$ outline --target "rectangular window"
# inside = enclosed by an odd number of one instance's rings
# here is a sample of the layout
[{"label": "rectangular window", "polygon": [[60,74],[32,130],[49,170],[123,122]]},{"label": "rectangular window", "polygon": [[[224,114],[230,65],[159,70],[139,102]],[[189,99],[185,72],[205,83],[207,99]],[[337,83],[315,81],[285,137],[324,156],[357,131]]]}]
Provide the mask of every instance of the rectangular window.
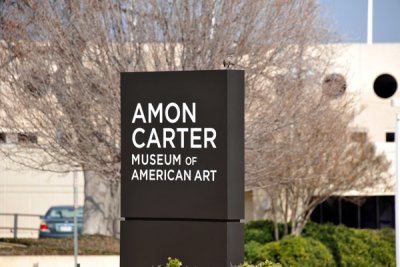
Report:
[{"label": "rectangular window", "polygon": [[6,133],[2,132],[0,134],[0,144],[6,143]]},{"label": "rectangular window", "polygon": [[29,133],[18,133],[18,143],[23,144],[28,144],[37,143],[37,136],[35,134]]},{"label": "rectangular window", "polygon": [[386,132],[386,142],[395,142],[395,133],[393,132]]}]

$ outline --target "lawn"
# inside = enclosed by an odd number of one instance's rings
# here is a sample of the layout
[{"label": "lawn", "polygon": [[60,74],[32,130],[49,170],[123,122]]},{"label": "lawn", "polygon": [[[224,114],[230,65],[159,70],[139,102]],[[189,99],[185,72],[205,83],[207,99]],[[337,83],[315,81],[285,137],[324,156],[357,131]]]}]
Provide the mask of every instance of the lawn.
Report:
[{"label": "lawn", "polygon": [[[73,245],[73,237],[69,238],[65,238],[55,239],[51,238],[41,239],[22,239],[0,238],[0,256],[11,255],[73,255],[74,250]],[[120,249],[119,240],[111,237],[96,235],[84,235],[79,237],[79,255],[120,255]]]}]

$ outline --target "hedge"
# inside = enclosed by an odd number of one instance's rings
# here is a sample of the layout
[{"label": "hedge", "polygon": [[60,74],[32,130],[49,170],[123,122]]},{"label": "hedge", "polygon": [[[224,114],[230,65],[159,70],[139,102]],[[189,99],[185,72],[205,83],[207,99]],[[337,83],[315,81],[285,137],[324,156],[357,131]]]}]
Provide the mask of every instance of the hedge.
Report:
[{"label": "hedge", "polygon": [[[356,267],[360,266],[367,267],[378,267],[383,266],[388,267],[395,266],[395,237],[393,229],[374,230],[360,229],[356,229],[343,226],[338,226],[331,224],[324,224],[308,223],[303,232],[302,238],[286,237],[278,242],[273,241],[273,223],[266,221],[257,221],[246,224],[245,241],[245,256],[246,260],[252,263],[260,262],[266,259],[276,262],[280,262],[283,266],[288,266],[288,264],[294,264],[300,266],[319,266]],[[316,260],[324,262],[316,264]]]},{"label": "hedge", "polygon": [[[255,220],[257,221],[252,221],[246,224],[245,227],[245,243],[249,242],[250,241],[255,241],[261,244],[266,244],[264,243],[275,241],[274,234],[274,225],[271,221],[265,220]],[[283,236],[283,225],[279,223],[278,227],[280,236]]]},{"label": "hedge", "polygon": [[[267,260],[265,261],[260,263],[256,265],[250,265],[252,264],[245,263],[239,266],[240,267],[282,267],[282,265],[271,262]],[[166,267],[180,267],[184,264],[181,261],[175,258],[168,257],[168,263],[167,261]]]},{"label": "hedge", "polygon": [[[278,263],[274,263],[270,261],[266,260],[266,261],[260,263],[256,265],[252,265],[248,263],[245,263],[239,266],[240,267],[282,267],[282,265]],[[291,266],[294,267],[296,266]]]},{"label": "hedge", "polygon": [[246,244],[246,256],[249,261],[253,263],[257,263],[266,259],[275,262],[279,262],[283,267],[290,266],[309,266],[330,267],[334,267],[336,266],[333,258],[329,250],[320,242],[311,238],[298,237],[294,236],[285,236],[282,240],[268,243],[263,245],[253,242]]},{"label": "hedge", "polygon": [[[300,237],[291,236],[287,236],[279,241],[274,241],[274,228],[272,223],[268,221],[257,221],[248,223],[245,227],[245,258],[248,263],[244,263],[241,267],[305,267],[309,266],[328,267],[395,267],[395,234],[393,229],[374,230],[360,229],[356,229],[343,226],[338,226],[331,224],[324,224],[308,223]],[[180,260],[170,258],[166,267],[180,267],[185,266]],[[281,236],[284,228],[280,224],[279,229]]]},{"label": "hedge", "polygon": [[356,229],[343,226],[337,226],[330,224],[325,224],[321,225],[314,223],[309,223],[306,228],[303,235],[320,241],[328,248],[333,256],[338,267],[365,266],[370,266],[377,267],[381,266],[390,267],[395,266],[395,239],[393,229],[376,230]]}]

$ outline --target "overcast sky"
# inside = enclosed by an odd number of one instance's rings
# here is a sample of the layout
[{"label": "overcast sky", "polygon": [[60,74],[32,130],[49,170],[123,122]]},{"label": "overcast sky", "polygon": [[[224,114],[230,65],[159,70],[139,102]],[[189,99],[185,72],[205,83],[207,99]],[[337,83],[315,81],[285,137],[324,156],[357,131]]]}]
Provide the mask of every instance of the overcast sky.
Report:
[{"label": "overcast sky", "polygon": [[[367,38],[367,14],[368,0],[319,0],[323,10],[323,15],[329,22],[333,24],[335,30],[344,42],[366,42]],[[400,42],[400,0],[374,0],[373,31],[373,42]]]}]

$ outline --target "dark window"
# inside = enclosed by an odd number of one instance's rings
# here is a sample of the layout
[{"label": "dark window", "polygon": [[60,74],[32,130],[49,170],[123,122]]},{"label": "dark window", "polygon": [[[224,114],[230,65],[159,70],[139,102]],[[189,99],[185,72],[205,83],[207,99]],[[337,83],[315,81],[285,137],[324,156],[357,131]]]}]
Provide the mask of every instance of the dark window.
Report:
[{"label": "dark window", "polygon": [[18,133],[18,143],[25,144],[33,143],[37,143],[37,136],[33,134],[29,133]]},{"label": "dark window", "polygon": [[0,133],[0,143],[6,143],[6,134],[4,133]]},{"label": "dark window", "polygon": [[395,224],[394,207],[394,196],[363,196],[339,198],[334,196],[332,196],[316,207],[311,216],[311,220],[315,222],[324,223],[343,224],[350,227],[365,228],[378,229],[388,227],[394,228]]},{"label": "dark window", "polygon": [[386,142],[395,142],[395,133],[393,132],[386,132]]},{"label": "dark window", "polygon": [[359,227],[358,210],[359,206],[355,203],[346,199],[342,199],[342,206],[341,204],[342,212],[342,224],[343,224],[349,227],[357,228]]},{"label": "dark window", "polygon": [[340,215],[338,211],[339,211],[339,203],[338,198],[334,197],[327,199],[322,205],[323,205],[323,211],[322,209],[323,217],[323,222],[331,222],[335,224],[339,224],[340,222]]},{"label": "dark window", "polygon": [[394,229],[395,225],[394,217],[395,218],[394,202],[394,198],[390,196],[381,196],[383,197],[379,197],[379,223],[379,228],[385,228],[389,227]]},{"label": "dark window", "polygon": [[347,86],[346,81],[343,75],[335,73],[326,76],[323,81],[322,87],[324,94],[330,97],[335,98],[342,96],[346,90]]},{"label": "dark window", "polygon": [[391,75],[387,74],[383,74],[379,76],[375,79],[375,81],[373,87],[376,95],[382,98],[388,98],[392,97],[395,93],[397,89],[397,84],[396,79]]},{"label": "dark window", "polygon": [[362,206],[361,209],[361,228],[376,229],[378,228],[377,217],[377,203],[376,198],[378,197],[369,197]]}]

